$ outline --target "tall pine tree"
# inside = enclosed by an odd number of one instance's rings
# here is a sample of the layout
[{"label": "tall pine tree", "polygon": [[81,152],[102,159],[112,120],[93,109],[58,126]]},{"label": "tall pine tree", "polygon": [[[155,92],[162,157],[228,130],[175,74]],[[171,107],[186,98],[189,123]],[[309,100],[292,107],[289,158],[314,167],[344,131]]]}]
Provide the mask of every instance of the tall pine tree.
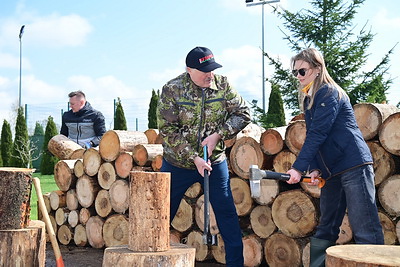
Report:
[{"label": "tall pine tree", "polygon": [[3,163],[3,166],[8,167],[12,166],[11,163],[12,148],[13,146],[12,136],[11,127],[9,123],[5,120],[3,121],[0,144],[1,142],[1,155]]},{"label": "tall pine tree", "polygon": [[269,99],[268,111],[267,114],[264,128],[269,128],[278,127],[286,125],[283,104],[282,96],[281,95],[279,85],[275,84],[271,84],[271,91]]},{"label": "tall pine tree", "polygon": [[159,91],[158,89],[157,94],[153,88],[152,93],[152,95],[149,106],[148,115],[148,128],[151,129],[156,129],[158,128],[157,119],[157,107],[159,99]]},{"label": "tall pine tree", "polygon": [[41,162],[40,167],[41,174],[45,175],[54,174],[54,167],[58,160],[56,157],[51,154],[48,150],[48,143],[52,137],[58,134],[58,132],[55,124],[53,118],[49,116],[45,131],[44,141],[42,150],[43,154]]},{"label": "tall pine tree", "polygon": [[118,99],[116,105],[116,109],[114,121],[114,130],[127,130],[127,125],[125,117],[124,112],[121,101],[121,100],[118,96]]},{"label": "tall pine tree", "polygon": [[24,115],[23,107],[19,107],[15,129],[15,135],[14,142],[12,150],[11,165],[14,167],[27,168],[31,167],[31,157],[30,144],[29,140],[27,127]]}]

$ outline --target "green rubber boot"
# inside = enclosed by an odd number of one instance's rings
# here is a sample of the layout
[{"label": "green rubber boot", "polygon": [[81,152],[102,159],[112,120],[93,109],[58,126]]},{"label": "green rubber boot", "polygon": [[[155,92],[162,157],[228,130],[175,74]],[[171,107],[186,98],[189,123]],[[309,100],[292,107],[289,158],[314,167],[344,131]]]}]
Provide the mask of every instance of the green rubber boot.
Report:
[{"label": "green rubber boot", "polygon": [[326,249],[330,247],[331,246],[335,245],[335,242],[330,241],[311,237],[310,240],[310,267],[325,267],[325,263]]}]

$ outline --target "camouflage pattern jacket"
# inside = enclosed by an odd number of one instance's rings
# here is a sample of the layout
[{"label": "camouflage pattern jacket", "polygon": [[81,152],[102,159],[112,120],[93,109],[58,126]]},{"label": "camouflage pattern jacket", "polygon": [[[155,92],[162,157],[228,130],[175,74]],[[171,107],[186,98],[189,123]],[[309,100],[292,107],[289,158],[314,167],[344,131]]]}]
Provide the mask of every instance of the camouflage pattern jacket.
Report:
[{"label": "camouflage pattern jacket", "polygon": [[203,151],[201,143],[206,137],[214,133],[218,133],[222,137],[212,154],[210,159],[212,163],[222,162],[226,158],[224,140],[231,139],[250,122],[250,112],[244,101],[229,84],[226,77],[219,75],[214,75],[214,83],[208,88],[201,88],[194,84],[187,73],[184,73],[170,81],[163,87],[158,106],[158,126],[163,139],[163,156],[166,161],[175,166],[188,169],[195,169],[194,158],[197,156],[203,157]]}]

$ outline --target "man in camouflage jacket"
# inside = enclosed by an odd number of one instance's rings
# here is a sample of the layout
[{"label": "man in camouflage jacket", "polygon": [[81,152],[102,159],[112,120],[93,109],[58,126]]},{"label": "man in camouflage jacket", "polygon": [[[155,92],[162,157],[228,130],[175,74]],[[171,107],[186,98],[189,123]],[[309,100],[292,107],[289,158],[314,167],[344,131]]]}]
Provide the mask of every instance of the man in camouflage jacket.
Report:
[{"label": "man in camouflage jacket", "polygon": [[[182,74],[165,84],[162,91],[158,108],[158,126],[163,139],[164,159],[161,171],[171,172],[171,222],[174,217],[184,194],[191,185],[197,182],[203,183],[204,170],[208,170],[210,174],[210,201],[213,208],[221,235],[224,241],[227,266],[243,266],[243,248],[241,232],[229,182],[229,174],[226,160],[224,140],[232,138],[250,122],[249,110],[244,101],[230,85],[226,77],[214,74],[214,70],[222,66],[215,62],[213,54],[207,47],[196,47],[189,52],[186,59],[187,72]],[[209,160],[205,161],[203,155],[203,148],[206,144],[208,149]]]}]

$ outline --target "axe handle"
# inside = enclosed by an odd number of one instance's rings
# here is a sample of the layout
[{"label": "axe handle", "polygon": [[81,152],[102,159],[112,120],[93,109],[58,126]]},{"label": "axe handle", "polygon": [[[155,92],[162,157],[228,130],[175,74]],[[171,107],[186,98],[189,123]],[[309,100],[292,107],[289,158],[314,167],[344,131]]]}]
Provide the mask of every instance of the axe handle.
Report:
[{"label": "axe handle", "polygon": [[[208,170],[204,170],[204,234],[206,235],[210,234],[210,221],[209,202],[209,175]],[[204,159],[207,163],[208,158],[207,155],[207,146],[204,146],[203,149],[203,153]]]},{"label": "axe handle", "polygon": [[[278,180],[287,181],[290,179],[290,175],[285,173],[281,173],[269,171],[263,171],[265,172],[264,174],[266,179],[271,179]],[[302,175],[300,181],[302,182],[306,182],[310,183],[311,181],[311,177]],[[325,185],[325,180],[322,178],[319,177],[314,179],[318,179],[319,181],[318,187],[321,188]]]}]

